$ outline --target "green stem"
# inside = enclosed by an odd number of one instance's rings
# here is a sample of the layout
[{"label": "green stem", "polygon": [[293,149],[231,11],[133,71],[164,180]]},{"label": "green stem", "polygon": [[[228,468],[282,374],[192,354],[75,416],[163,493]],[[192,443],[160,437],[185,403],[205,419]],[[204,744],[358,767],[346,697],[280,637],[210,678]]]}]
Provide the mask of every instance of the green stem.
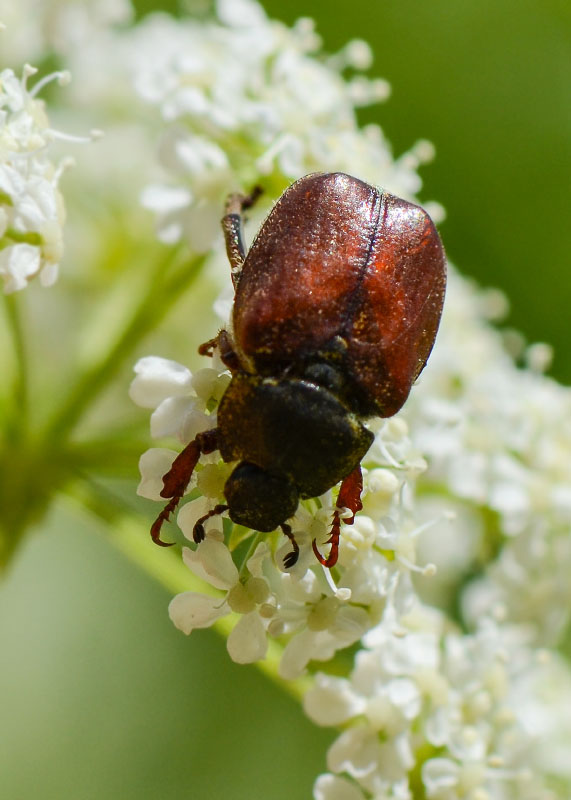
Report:
[{"label": "green stem", "polygon": [[253,535],[250,542],[246,552],[242,560],[238,569],[240,579],[241,577],[242,579],[247,568],[247,563],[250,558],[253,554],[258,544],[261,540],[262,534],[258,532]]},{"label": "green stem", "polygon": [[[121,552],[172,593],[191,591],[220,596],[215,590],[192,574],[183,564],[179,553],[165,552],[157,553],[157,549],[150,540],[147,530],[142,527],[140,523],[128,518],[124,518],[111,537],[111,541]],[[274,640],[270,639],[268,643],[268,649],[265,659],[253,664],[256,668],[293,697],[299,703],[311,684],[309,677],[290,681],[282,679],[279,674],[279,665],[284,648]],[[215,621],[212,627],[220,634],[227,639],[237,620],[236,615],[231,614]]]},{"label": "green stem", "polygon": [[60,441],[73,430],[85,411],[105,388],[143,337],[158,324],[182,294],[194,281],[207,258],[203,254],[181,268],[167,281],[162,280],[167,265],[160,265],[150,283],[141,303],[114,345],[101,361],[93,365],[81,376],[48,428],[48,437],[53,441]]},{"label": "green stem", "polygon": [[13,294],[5,297],[8,321],[14,344],[15,365],[14,384],[10,422],[7,427],[9,434],[13,439],[17,439],[26,428],[29,410],[28,399],[29,395],[28,386],[28,368],[24,329],[22,323],[19,305],[20,298]]}]

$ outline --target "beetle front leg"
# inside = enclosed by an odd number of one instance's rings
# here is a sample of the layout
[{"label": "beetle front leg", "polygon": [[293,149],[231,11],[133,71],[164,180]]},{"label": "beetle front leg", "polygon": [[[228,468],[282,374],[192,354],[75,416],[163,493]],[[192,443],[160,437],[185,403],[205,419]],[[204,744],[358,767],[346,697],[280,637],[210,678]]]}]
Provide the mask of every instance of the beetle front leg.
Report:
[{"label": "beetle front leg", "polygon": [[183,449],[175,459],[170,469],[163,477],[163,488],[159,494],[164,498],[171,498],[151,527],[151,536],[154,543],[164,547],[172,546],[175,542],[165,542],[160,539],[161,527],[178,505],[185,492],[201,454],[209,454],[218,448],[218,429],[214,428],[208,431],[200,433]]},{"label": "beetle front leg", "polygon": [[[353,524],[356,513],[362,509],[361,495],[363,484],[361,468],[359,464],[342,482],[336,504],[330,536],[326,543],[332,545],[327,558],[323,557],[317,547],[316,540],[313,540],[312,545],[314,553],[319,562],[326,567],[331,568],[337,563],[338,557],[340,534],[340,523]],[[347,509],[351,512],[351,516],[341,519],[342,509]]]},{"label": "beetle front leg", "polygon": [[218,347],[221,360],[228,369],[233,373],[241,369],[239,358],[233,348],[233,344],[229,334],[225,329],[222,329],[216,337],[205,342],[198,347],[198,352],[200,355],[212,357],[214,349]]},{"label": "beetle front leg", "polygon": [[232,281],[235,288],[238,284],[244,261],[246,257],[246,250],[243,237],[243,211],[253,206],[262,192],[262,188],[256,185],[249,195],[233,194],[228,197],[225,208],[225,214],[221,221],[225,240],[227,254],[230,264]]}]

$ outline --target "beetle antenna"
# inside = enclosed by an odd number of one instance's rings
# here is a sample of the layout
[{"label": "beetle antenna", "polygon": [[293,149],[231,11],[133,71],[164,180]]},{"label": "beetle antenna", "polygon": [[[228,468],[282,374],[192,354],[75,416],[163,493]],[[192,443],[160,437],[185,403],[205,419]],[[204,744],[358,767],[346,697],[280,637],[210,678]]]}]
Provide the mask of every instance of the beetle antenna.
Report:
[{"label": "beetle antenna", "polygon": [[160,539],[161,528],[163,524],[177,507],[185,492],[201,454],[211,453],[218,448],[218,429],[214,429],[200,433],[183,449],[175,459],[170,469],[163,477],[163,488],[160,493],[161,497],[170,499],[151,527],[151,537],[154,543],[163,547],[171,546],[175,542],[166,542]]}]

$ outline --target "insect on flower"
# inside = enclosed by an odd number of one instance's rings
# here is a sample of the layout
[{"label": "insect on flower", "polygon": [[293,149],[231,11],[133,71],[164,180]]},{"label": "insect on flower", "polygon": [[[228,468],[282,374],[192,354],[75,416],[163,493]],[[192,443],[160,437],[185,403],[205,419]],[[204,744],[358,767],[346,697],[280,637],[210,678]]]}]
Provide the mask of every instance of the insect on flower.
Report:
[{"label": "insect on flower", "polygon": [[361,507],[362,478],[360,464],[374,438],[361,421],[371,416],[390,417],[401,408],[430,354],[441,316],[446,280],[445,257],[440,238],[429,216],[421,208],[342,173],[306,175],[287,189],[269,214],[248,253],[242,241],[242,212],[256,200],[259,189],[249,196],[231,195],[222,222],[235,292],[231,333],[224,329],[198,349],[201,355],[211,355],[216,346],[232,377],[218,408],[216,428],[199,434],[182,450],[163,479],[162,497],[170,500],[151,528],[154,542],[166,546],[160,537],[161,526],[181,500],[200,456],[219,449],[224,462],[238,462],[224,487],[225,504],[217,505],[197,522],[192,535],[197,543],[204,538],[204,521],[227,511],[232,521],[265,533],[280,527],[293,546],[283,563],[289,568],[296,563],[300,550],[287,520],[294,515],[300,499],[319,496],[341,481],[329,538],[330,552],[325,558],[313,540],[314,555],[326,568],[337,563],[341,521],[351,524]]}]

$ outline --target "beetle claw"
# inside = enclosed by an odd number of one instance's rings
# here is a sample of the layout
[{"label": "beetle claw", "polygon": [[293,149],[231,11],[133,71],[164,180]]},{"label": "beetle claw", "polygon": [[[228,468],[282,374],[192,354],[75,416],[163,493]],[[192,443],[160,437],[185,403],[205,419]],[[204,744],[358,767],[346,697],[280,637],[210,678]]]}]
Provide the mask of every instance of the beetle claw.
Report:
[{"label": "beetle claw", "polygon": [[299,553],[293,550],[284,557],[284,566],[288,569],[292,567],[296,564],[298,559]]},{"label": "beetle claw", "polygon": [[292,545],[292,551],[285,556],[283,562],[286,569],[293,567],[297,562],[299,555],[299,547],[290,526],[286,523],[282,523],[280,526],[283,532],[288,538]]},{"label": "beetle claw", "polygon": [[151,527],[151,537],[153,542],[157,545],[163,547],[168,547],[173,546],[176,542],[165,542],[160,537],[161,530],[163,522],[167,522],[170,515],[178,503],[178,498],[173,498],[167,505],[159,515]]},{"label": "beetle claw", "polygon": [[312,543],[313,552],[320,563],[327,568],[332,568],[337,563],[339,550],[340,530],[340,517],[339,512],[336,508],[334,515],[331,533],[326,543],[332,545],[328,556],[324,557],[319,551],[315,538]]},{"label": "beetle claw", "polygon": [[218,504],[206,514],[197,520],[193,528],[193,540],[197,544],[204,540],[205,536],[204,522],[213,517],[221,514],[228,510],[228,505]]}]

